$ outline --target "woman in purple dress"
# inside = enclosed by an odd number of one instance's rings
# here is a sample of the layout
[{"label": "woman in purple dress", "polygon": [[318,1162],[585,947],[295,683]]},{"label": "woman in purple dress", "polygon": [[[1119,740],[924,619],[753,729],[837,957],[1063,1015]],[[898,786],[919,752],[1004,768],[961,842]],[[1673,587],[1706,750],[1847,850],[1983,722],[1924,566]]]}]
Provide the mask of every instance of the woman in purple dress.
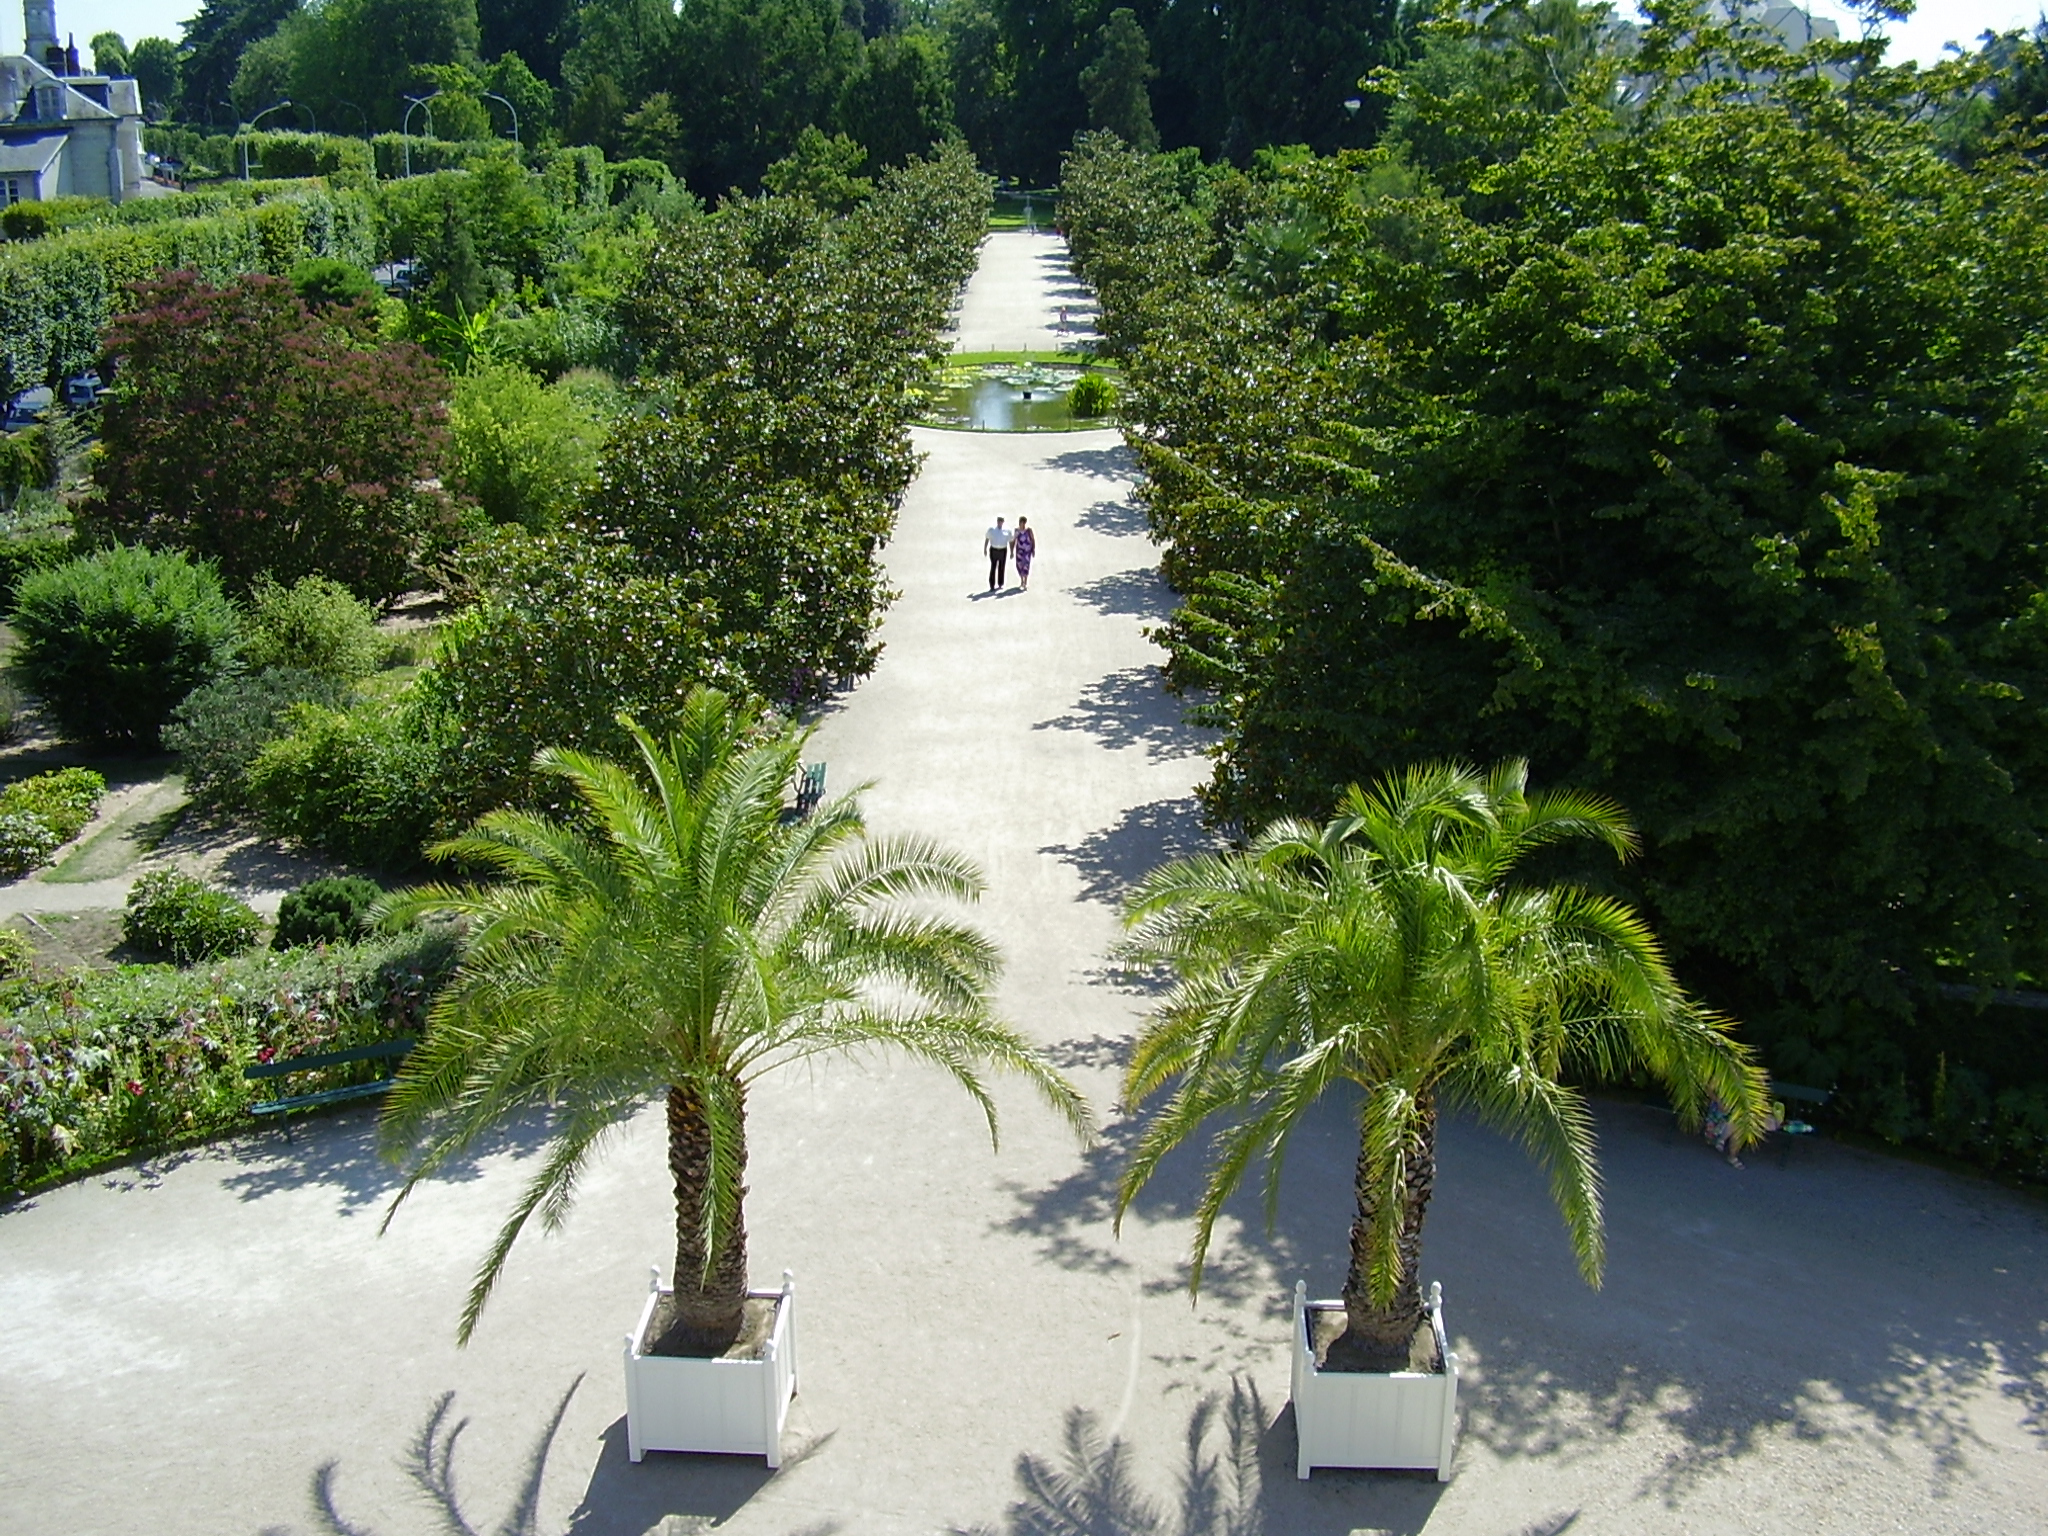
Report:
[{"label": "woman in purple dress", "polygon": [[1035,535],[1029,527],[1027,518],[1019,517],[1012,543],[1012,548],[1021,591],[1028,590],[1030,572],[1035,552]]}]

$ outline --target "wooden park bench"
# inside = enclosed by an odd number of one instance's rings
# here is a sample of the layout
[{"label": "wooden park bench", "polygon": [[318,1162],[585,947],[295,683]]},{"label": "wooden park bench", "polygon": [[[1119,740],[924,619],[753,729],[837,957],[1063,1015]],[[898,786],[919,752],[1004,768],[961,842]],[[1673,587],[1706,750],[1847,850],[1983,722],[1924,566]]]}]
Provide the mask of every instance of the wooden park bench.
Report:
[{"label": "wooden park bench", "polygon": [[[253,1081],[284,1078],[354,1062],[389,1059],[396,1065],[416,1044],[414,1037],[402,1037],[338,1051],[254,1063],[245,1068],[244,1079]],[[251,1103],[251,1113],[258,1117],[276,1116],[299,1110],[378,1096],[390,1090],[396,1078],[388,1074],[371,1081]]]}]

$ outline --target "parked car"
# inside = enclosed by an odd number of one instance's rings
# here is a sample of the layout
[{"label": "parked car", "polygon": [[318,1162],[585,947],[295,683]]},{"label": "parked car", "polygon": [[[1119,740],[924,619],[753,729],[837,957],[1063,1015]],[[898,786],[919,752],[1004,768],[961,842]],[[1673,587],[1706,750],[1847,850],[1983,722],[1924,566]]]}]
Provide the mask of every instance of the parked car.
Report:
[{"label": "parked car", "polygon": [[43,411],[50,405],[51,393],[47,387],[39,387],[24,392],[13,399],[7,407],[4,422],[4,431],[11,433],[39,424]]},{"label": "parked car", "polygon": [[67,379],[63,387],[63,396],[66,406],[74,410],[92,409],[97,405],[104,388],[96,372],[86,372]]}]

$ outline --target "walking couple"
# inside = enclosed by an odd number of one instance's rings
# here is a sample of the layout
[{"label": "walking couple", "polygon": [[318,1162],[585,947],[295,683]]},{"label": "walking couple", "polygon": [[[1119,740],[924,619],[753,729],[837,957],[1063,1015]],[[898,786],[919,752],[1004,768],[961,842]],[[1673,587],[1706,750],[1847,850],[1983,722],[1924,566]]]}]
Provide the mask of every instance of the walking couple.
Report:
[{"label": "walking couple", "polygon": [[1020,517],[1014,530],[1006,529],[1003,517],[998,517],[993,527],[985,533],[985,552],[989,559],[989,592],[999,591],[1004,584],[1006,560],[1014,549],[1020,590],[1028,590],[1030,570],[1035,556],[1035,535],[1029,527],[1027,518]]}]

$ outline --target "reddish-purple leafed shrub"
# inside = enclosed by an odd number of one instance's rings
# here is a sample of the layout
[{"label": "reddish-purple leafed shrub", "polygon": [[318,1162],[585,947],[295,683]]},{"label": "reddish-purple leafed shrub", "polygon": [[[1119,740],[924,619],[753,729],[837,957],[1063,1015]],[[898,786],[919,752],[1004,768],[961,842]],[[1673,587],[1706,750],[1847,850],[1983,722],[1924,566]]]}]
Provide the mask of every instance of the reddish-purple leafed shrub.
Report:
[{"label": "reddish-purple leafed shrub", "polygon": [[265,575],[287,585],[306,574],[328,575],[367,600],[382,602],[408,589],[421,548],[451,514],[437,487],[447,448],[447,376],[420,347],[380,340],[367,306],[312,313],[286,281],[255,274],[218,288],[184,271],[133,285],[133,308],[109,324],[106,350],[119,372],[103,408],[101,498],[87,518],[122,541],[179,547],[215,561],[229,586],[244,591]]}]

